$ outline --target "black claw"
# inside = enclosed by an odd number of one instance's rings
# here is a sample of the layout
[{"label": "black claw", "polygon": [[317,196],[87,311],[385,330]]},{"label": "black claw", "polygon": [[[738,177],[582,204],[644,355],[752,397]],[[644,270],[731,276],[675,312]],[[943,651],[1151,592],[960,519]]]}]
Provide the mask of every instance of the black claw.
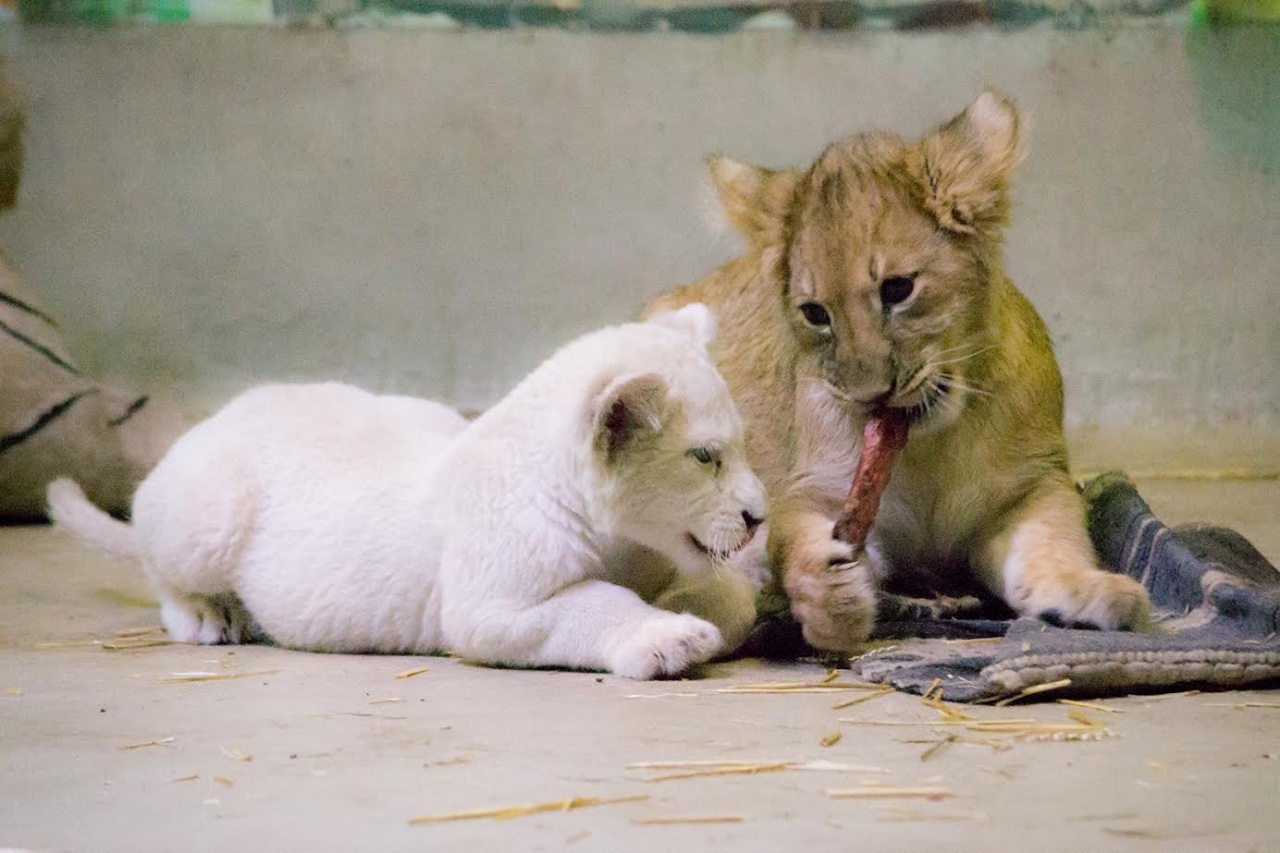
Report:
[{"label": "black claw", "polygon": [[1052,626],[1061,628],[1068,627],[1062,612],[1055,608],[1041,612],[1037,617]]},{"label": "black claw", "polygon": [[1053,627],[1081,630],[1092,630],[1097,631],[1102,630],[1102,626],[1090,621],[1081,621],[1067,620],[1059,609],[1054,608],[1041,612],[1037,617]]}]

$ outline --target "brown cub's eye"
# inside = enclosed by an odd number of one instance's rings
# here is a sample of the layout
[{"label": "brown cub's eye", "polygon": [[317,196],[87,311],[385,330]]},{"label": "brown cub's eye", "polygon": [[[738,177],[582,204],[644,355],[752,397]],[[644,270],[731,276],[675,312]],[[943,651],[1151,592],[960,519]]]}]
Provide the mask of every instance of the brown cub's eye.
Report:
[{"label": "brown cub's eye", "polygon": [[798,307],[800,311],[807,323],[816,327],[829,327],[831,324],[831,318],[828,312],[821,304],[814,302],[805,302]]},{"label": "brown cub's eye", "polygon": [[910,297],[914,289],[915,275],[910,276],[897,276],[886,278],[880,285],[881,304],[886,308],[901,303]]}]

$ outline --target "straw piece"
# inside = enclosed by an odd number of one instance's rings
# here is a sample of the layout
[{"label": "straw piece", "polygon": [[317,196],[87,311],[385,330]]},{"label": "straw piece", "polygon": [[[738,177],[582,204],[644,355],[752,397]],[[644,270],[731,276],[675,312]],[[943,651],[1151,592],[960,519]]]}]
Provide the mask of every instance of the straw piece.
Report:
[{"label": "straw piece", "polygon": [[415,825],[487,818],[506,819],[521,817],[541,812],[556,811],[568,811],[579,808],[639,801],[649,799],[648,795],[639,794],[614,798],[582,797],[573,797],[566,799],[525,805],[471,809],[457,812],[418,816],[408,820],[409,825]]},{"label": "straw piece", "polygon": [[950,788],[939,786],[923,786],[913,787],[868,785],[858,788],[829,789],[826,793],[830,799],[868,799],[891,798],[922,798],[932,800],[939,800],[956,796]]},{"label": "straw piece", "polygon": [[21,687],[6,687],[5,690],[5,695],[12,696],[22,696],[24,693],[24,689]]},{"label": "straw piece", "polygon": [[884,685],[860,682],[829,680],[801,682],[781,682],[750,684],[739,684],[715,690],[714,693],[764,693],[819,692],[849,690],[882,690]]},{"label": "straw piece", "polygon": [[1238,710],[1242,710],[1248,708],[1261,708],[1280,709],[1280,703],[1254,702],[1245,702],[1241,703],[1203,703],[1207,706],[1214,707],[1229,707]]},{"label": "straw piece", "polygon": [[644,781],[652,783],[710,776],[737,775],[753,775],[784,770],[794,766],[796,762],[779,762],[745,765],[735,765],[703,768],[655,776]]},{"label": "straw piece", "polygon": [[1040,724],[1037,720],[1030,718],[1015,718],[979,721],[971,720],[948,719],[938,720],[867,720],[841,717],[836,720],[842,723],[882,726],[947,726],[954,725],[970,727],[997,724],[1026,726]]},{"label": "straw piece", "polygon": [[249,762],[253,760],[252,756],[233,749],[228,749],[224,747],[218,747],[221,753],[231,759],[244,762]]},{"label": "straw piece", "polygon": [[1058,699],[1056,703],[1070,706],[1089,709],[1107,713],[1124,713],[1125,710],[1105,705],[1097,702],[1092,702],[1068,699]]},{"label": "straw piece", "polygon": [[147,747],[167,745],[174,742],[176,738],[171,736],[156,740],[129,744],[118,747],[121,751],[138,749]]},{"label": "straw piece", "polygon": [[[638,762],[625,765],[628,770],[663,770],[696,771],[697,775],[727,775],[758,772],[763,768],[767,771],[775,769],[784,769],[804,771],[837,772],[889,773],[886,769],[873,766],[821,760],[803,761],[779,760],[775,761],[717,760],[694,760],[690,761],[668,761]],[[661,781],[668,777],[659,776],[646,781]]]},{"label": "straw piece", "polygon": [[820,746],[825,747],[831,747],[839,743],[842,738],[842,734],[839,730],[835,730],[821,737],[819,741]]},{"label": "straw piece", "polygon": [[943,687],[937,686],[936,696],[932,695],[932,688],[921,697],[921,704],[936,710],[947,720],[962,721],[974,720],[973,717],[942,701]]},{"label": "straw piece", "polygon": [[373,705],[398,703],[404,700],[398,697],[387,697],[385,698],[371,699],[367,704]]},{"label": "straw piece", "polygon": [[103,642],[99,646],[104,650],[113,651],[165,646],[174,644],[174,642],[166,637],[139,637],[135,638],[125,638]]},{"label": "straw piece", "polygon": [[982,813],[969,814],[931,814],[912,810],[892,809],[878,815],[877,821],[882,823],[903,822],[953,822],[984,821],[988,818]]},{"label": "straw piece", "polygon": [[177,783],[184,782],[193,781],[199,778],[199,774],[191,774],[189,775],[175,778],[170,780],[171,783]]},{"label": "straw piece", "polygon": [[958,740],[960,736],[952,734],[936,742],[921,754],[920,759],[923,762],[927,761],[943,749]]},{"label": "straw piece", "polygon": [[997,707],[1002,707],[1026,697],[1063,688],[1072,684],[1072,680],[1068,677],[1055,681],[1029,686],[1018,693],[1000,700],[993,704]]},{"label": "straw piece", "polygon": [[894,688],[887,686],[882,686],[882,689],[868,694],[841,701],[831,706],[832,710],[838,710],[858,704],[877,699],[895,692]]},{"label": "straw piece", "polygon": [[410,678],[428,671],[428,667],[424,666],[410,669],[398,673],[393,677],[396,679],[405,679]]},{"label": "straw piece", "polygon": [[160,682],[165,683],[197,682],[227,680],[269,675],[279,673],[280,669],[271,669],[258,671],[221,673],[204,671],[181,672],[162,678]]},{"label": "straw piece", "polygon": [[1141,699],[1148,703],[1153,702],[1182,697],[1197,695],[1202,692],[1197,689],[1157,694],[1128,694],[1133,698]]},{"label": "straw piece", "polygon": [[691,815],[687,816],[670,816],[645,818],[634,820],[633,823],[640,825],[662,825],[695,824],[739,823],[744,821],[744,817],[740,815]]},{"label": "straw piece", "polygon": [[1072,709],[1067,712],[1068,717],[1080,724],[1092,728],[1096,728],[1101,727],[1101,723],[1083,713],[1083,711]]},{"label": "straw piece", "polygon": [[744,760],[698,760],[680,761],[657,761],[629,763],[625,765],[625,769],[644,770],[656,770],[683,769],[707,767],[738,766],[752,766],[764,763],[778,763],[774,762],[748,761]]},{"label": "straw piece", "polygon": [[213,782],[229,787],[234,786],[235,782],[230,778],[222,776],[213,776]]}]

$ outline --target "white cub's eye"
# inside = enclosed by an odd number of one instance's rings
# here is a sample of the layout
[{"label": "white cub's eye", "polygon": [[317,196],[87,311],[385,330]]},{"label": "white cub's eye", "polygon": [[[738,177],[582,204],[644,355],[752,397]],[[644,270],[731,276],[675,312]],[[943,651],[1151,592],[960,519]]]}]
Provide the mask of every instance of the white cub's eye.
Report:
[{"label": "white cub's eye", "polygon": [[705,465],[711,464],[716,458],[716,454],[713,450],[703,447],[697,447],[689,450],[687,454],[691,456],[699,463]]}]

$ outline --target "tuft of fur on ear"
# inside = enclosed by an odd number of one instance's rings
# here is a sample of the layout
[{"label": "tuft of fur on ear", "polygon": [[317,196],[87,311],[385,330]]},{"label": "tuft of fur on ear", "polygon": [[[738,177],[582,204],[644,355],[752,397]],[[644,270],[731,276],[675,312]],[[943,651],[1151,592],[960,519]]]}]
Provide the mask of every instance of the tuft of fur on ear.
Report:
[{"label": "tuft of fur on ear", "polygon": [[679,309],[657,313],[649,318],[648,322],[669,328],[687,335],[702,349],[706,349],[715,338],[718,324],[717,318],[708,306],[702,303],[692,303]]},{"label": "tuft of fur on ear", "polygon": [[607,461],[613,462],[621,452],[642,436],[658,432],[662,426],[662,415],[668,389],[666,380],[656,374],[634,374],[616,379],[609,383],[597,397],[592,413],[595,445],[605,456]]},{"label": "tuft of fur on ear", "polygon": [[802,173],[795,170],[775,171],[739,162],[718,155],[710,159],[709,166],[712,181],[731,224],[746,236],[753,246],[764,247],[774,245],[782,241],[786,216],[795,199]]},{"label": "tuft of fur on ear", "polygon": [[1006,223],[1009,211],[1008,182],[1011,171],[1021,158],[1021,121],[1014,102],[997,92],[989,90],[983,93],[963,112],[920,142],[912,165],[924,193],[924,204],[943,228],[959,233],[990,233]]}]

